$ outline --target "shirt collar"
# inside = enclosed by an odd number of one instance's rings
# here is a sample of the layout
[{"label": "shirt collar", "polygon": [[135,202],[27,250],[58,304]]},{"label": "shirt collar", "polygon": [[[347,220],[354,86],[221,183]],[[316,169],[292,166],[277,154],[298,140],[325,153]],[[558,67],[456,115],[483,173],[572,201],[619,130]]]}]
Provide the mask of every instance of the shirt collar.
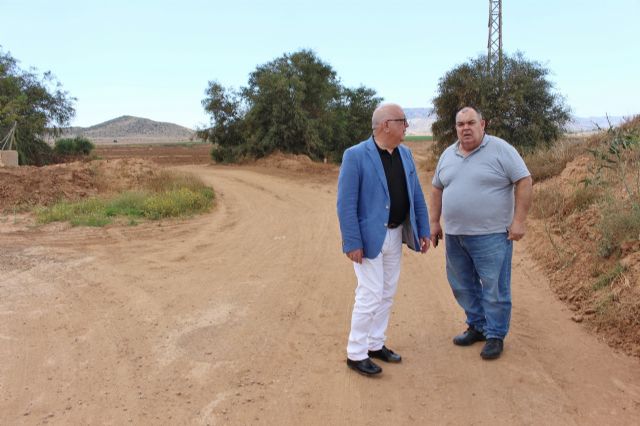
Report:
[{"label": "shirt collar", "polygon": [[[476,152],[485,147],[489,141],[489,136],[485,133],[484,132],[483,137],[483,138],[479,146],[469,153],[465,158],[470,156],[474,154]],[[458,139],[455,144],[455,151],[456,155],[458,155],[462,157],[464,157],[460,152],[459,150],[460,142]]]}]

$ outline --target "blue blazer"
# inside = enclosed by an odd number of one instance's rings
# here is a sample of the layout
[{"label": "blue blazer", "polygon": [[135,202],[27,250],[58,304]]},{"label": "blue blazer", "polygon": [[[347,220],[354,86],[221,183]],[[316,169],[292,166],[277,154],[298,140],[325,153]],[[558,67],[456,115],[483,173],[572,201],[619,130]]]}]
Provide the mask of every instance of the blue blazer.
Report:
[{"label": "blue blazer", "polygon": [[[344,153],[338,181],[337,210],[342,238],[342,249],[344,253],[363,248],[365,258],[376,258],[381,251],[387,230],[386,224],[389,216],[390,198],[383,166],[373,138],[373,137],[347,149]],[[403,224],[403,242],[413,250],[420,251],[420,237],[430,237],[430,232],[427,207],[411,152],[407,147],[400,145],[398,147],[404,168],[410,205],[409,216]]]}]

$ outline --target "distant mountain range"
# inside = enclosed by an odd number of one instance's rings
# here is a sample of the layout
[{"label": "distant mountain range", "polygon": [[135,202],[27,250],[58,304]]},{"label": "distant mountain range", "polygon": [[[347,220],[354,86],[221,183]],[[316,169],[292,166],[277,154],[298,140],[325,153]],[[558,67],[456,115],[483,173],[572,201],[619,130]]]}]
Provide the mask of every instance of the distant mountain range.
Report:
[{"label": "distant mountain range", "polygon": [[[64,130],[63,137],[83,136],[90,139],[95,143],[170,143],[190,141],[195,140],[195,131],[191,129],[171,123],[154,121],[149,119],[125,115],[90,127],[71,127]],[[409,122],[408,135],[431,135],[431,126],[435,120],[435,115],[432,108],[404,108],[405,113]],[[625,117],[615,116],[611,117],[573,117],[572,121],[567,125],[567,131],[573,133],[590,132],[608,128],[610,124],[615,126],[624,121]]]},{"label": "distant mountain range", "polygon": [[[570,133],[582,133],[598,131],[600,129],[608,129],[609,125],[616,126],[623,122],[627,117],[620,116],[600,117],[576,117],[574,116],[566,126],[566,131]],[[409,127],[407,130],[407,135],[432,135],[431,127],[436,118],[432,108],[405,108],[404,110],[409,122]]]}]

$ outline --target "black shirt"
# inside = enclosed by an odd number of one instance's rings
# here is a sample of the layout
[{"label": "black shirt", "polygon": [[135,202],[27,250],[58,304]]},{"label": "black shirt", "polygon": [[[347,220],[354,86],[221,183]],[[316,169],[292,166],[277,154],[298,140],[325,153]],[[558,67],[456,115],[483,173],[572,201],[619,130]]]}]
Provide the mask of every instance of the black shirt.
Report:
[{"label": "black shirt", "polygon": [[403,166],[399,150],[397,146],[390,154],[386,149],[382,149],[376,144],[377,149],[381,159],[385,174],[390,197],[390,209],[388,223],[390,227],[395,227],[403,223],[407,216],[409,209],[409,201],[406,180]]}]

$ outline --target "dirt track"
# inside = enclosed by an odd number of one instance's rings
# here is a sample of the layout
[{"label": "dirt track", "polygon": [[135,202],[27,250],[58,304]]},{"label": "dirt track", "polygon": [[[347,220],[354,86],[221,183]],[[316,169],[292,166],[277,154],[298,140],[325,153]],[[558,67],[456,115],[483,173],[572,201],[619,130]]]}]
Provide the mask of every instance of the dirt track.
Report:
[{"label": "dirt track", "polygon": [[406,252],[399,289],[389,329],[389,345],[405,357],[401,365],[385,365],[380,379],[363,378],[345,367],[345,347],[355,284],[352,267],[340,252],[340,240],[335,212],[335,179],[309,180],[242,167],[202,166],[179,167],[197,174],[216,188],[219,203],[212,213],[186,221],[101,229],[69,228],[60,224],[31,229],[9,220],[0,225],[0,424],[263,424],[272,425],[503,424],[568,425],[637,424],[640,414],[640,370],[638,360],[617,354],[569,319],[571,314],[551,293],[545,280],[517,244],[513,279],[514,309],[512,327],[502,359],[489,363],[479,359],[480,344],[466,349],[452,346],[451,337],[463,329],[463,317],[445,280],[443,247],[422,255]]}]

